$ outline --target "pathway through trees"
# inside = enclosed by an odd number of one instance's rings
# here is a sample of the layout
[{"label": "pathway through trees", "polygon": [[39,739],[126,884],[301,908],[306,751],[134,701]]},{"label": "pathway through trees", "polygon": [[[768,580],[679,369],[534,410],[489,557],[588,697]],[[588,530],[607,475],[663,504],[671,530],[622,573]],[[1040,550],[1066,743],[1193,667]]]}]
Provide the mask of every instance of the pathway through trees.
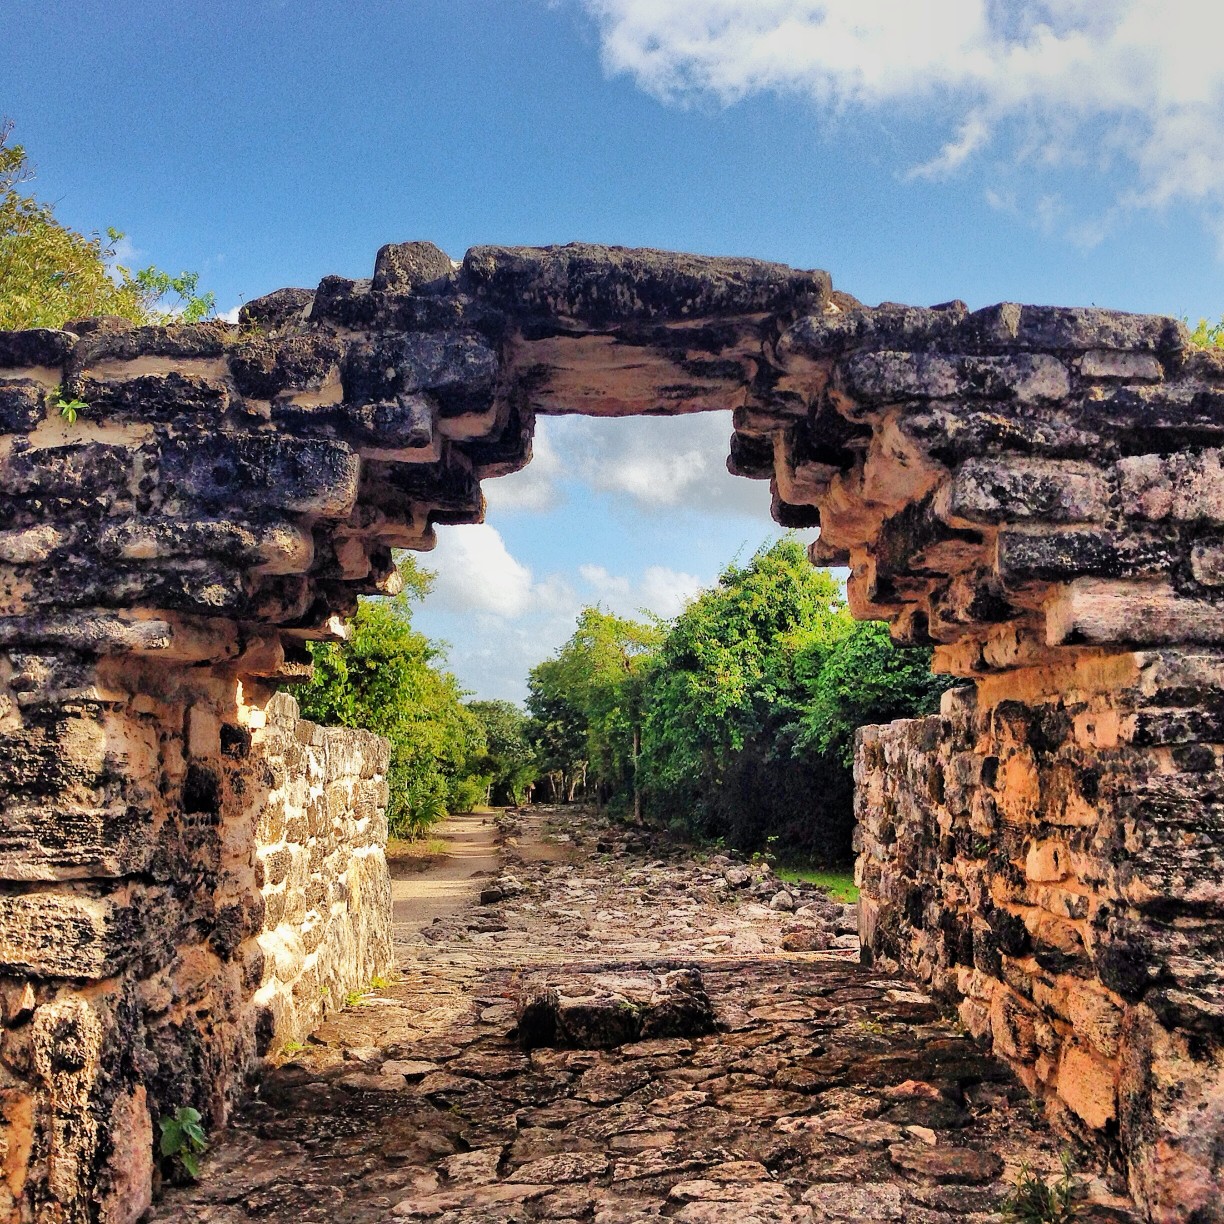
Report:
[{"label": "pathway through trees", "polygon": [[[694,1224],[901,1220],[919,1224],[992,1221],[1022,1161],[1053,1172],[1060,1148],[1006,1069],[983,1054],[931,1000],[903,981],[859,967],[848,914],[813,890],[785,889],[765,868],[695,860],[687,850],[604,827],[588,815],[538,807],[493,823],[467,817],[443,829],[460,850],[456,858],[396,884],[397,981],[334,1017],[302,1051],[287,1053],[215,1143],[198,1185],[170,1190],[152,1218],[159,1222],[349,1224],[416,1219],[478,1224],[536,1220],[620,1222],[666,1217]],[[683,965],[700,969],[720,1027],[710,1035],[639,1040],[613,1049],[522,1049],[515,1034],[519,995],[535,980],[573,989],[582,980],[631,984]],[[1098,1178],[1082,1220],[1131,1220]]]}]

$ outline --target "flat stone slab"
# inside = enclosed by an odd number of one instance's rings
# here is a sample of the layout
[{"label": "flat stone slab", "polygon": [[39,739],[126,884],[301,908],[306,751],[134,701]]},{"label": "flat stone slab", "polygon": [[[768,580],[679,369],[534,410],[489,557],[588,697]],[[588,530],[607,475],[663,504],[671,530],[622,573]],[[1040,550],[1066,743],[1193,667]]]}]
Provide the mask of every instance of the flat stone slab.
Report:
[{"label": "flat stone slab", "polygon": [[656,974],[648,973],[579,974],[567,977],[558,985],[549,985],[547,978],[529,982],[520,1000],[516,1019],[519,1043],[528,1050],[543,1046],[586,1049],[601,1049],[659,1039],[698,1036],[715,1031],[715,1014],[700,971],[690,967]]}]

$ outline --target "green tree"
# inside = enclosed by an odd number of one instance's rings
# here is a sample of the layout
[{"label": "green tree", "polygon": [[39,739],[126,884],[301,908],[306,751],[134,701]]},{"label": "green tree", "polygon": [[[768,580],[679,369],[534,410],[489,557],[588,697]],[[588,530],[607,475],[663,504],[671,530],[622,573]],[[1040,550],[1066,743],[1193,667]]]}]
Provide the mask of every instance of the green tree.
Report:
[{"label": "green tree", "polygon": [[527,706],[529,714],[526,732],[535,752],[539,773],[548,786],[550,799],[555,802],[572,802],[585,787],[588,767],[588,725],[586,716],[567,691],[564,670],[557,659],[540,662],[529,674]]},{"label": "green tree", "polygon": [[665,633],[661,625],[616,616],[595,606],[581,611],[574,633],[553,658],[531,671],[528,705],[538,724],[544,715],[578,717],[555,740],[572,752],[578,728],[585,740],[585,755],[576,759],[587,762],[588,778],[600,801],[625,801],[640,820],[641,809],[637,775],[641,746],[644,690],[651,660]]},{"label": "green tree", "polygon": [[677,618],[659,652],[645,694],[643,767],[648,815],[702,836],[721,838],[742,849],[759,849],[773,838],[784,853],[834,865],[849,860],[852,825],[852,742],[856,726],[930,711],[945,683],[929,675],[930,651],[895,649],[884,626],[855,624],[845,608],[841,586],[829,572],[812,568],[800,543],[788,538],[760,551],[744,566],[733,565]]},{"label": "green tree", "polygon": [[11,121],[0,121],[0,329],[59,327],[71,319],[106,314],[120,316],[142,324],[174,316],[191,323],[213,313],[215,295],[199,292],[197,274],[184,272],[174,277],[152,266],[135,272],[113,263],[122,233],[113,229],[86,235],[58,222],[52,207],[19,190],[34,177],[23,145],[10,143]]},{"label": "green tree", "polygon": [[853,765],[854,733],[859,726],[928,714],[938,708],[940,696],[950,683],[948,678],[931,674],[929,649],[899,648],[892,643],[886,626],[877,622],[858,623],[830,649],[802,661],[798,672],[808,695],[800,719],[797,750],[812,750],[827,755],[848,769]]},{"label": "green tree", "polygon": [[[1224,347],[1224,316],[1216,323],[1211,323],[1205,318],[1201,318],[1190,334],[1190,342],[1197,347],[1204,348],[1219,348]],[[1188,320],[1183,319],[1188,324]]]},{"label": "green tree", "polygon": [[796,675],[796,660],[829,647],[851,629],[840,586],[828,572],[812,568],[799,542],[789,538],[757,552],[746,565],[728,567],[715,587],[704,592],[677,618],[662,648],[647,691],[643,760],[648,814],[701,836],[722,837],[745,850],[759,847],[771,836],[830,860],[841,857],[841,832],[829,833],[821,811],[849,805],[811,770],[811,762],[795,758],[793,725],[801,713],[804,690]]},{"label": "green tree", "polygon": [[312,720],[371,730],[387,737],[391,744],[388,819],[393,834],[415,836],[450,811],[468,810],[484,797],[489,779],[473,770],[488,752],[481,720],[462,703],[464,694],[454,676],[439,666],[443,650],[411,625],[411,604],[426,595],[433,578],[410,558],[400,564],[405,586],[398,597],[362,600],[348,627],[348,639],[342,643],[313,643],[314,676],[297,693],[303,715]]},{"label": "green tree", "polygon": [[488,799],[492,803],[520,803],[537,776],[536,755],[527,736],[528,720],[523,711],[513,703],[505,700],[482,700],[469,702],[466,708],[480,721],[487,747],[483,758],[474,764],[474,772],[490,777]]}]

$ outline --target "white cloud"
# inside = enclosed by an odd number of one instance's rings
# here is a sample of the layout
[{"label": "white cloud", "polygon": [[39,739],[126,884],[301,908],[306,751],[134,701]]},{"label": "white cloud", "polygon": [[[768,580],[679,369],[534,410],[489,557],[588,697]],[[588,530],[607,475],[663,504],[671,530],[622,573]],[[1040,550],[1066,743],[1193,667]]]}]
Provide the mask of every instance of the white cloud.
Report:
[{"label": "white cloud", "polygon": [[639,509],[650,511],[683,506],[707,514],[752,516],[768,524],[770,497],[767,483],[731,476],[725,467],[732,429],[730,413],[718,412],[677,416],[616,419],[571,416],[542,418],[537,421],[534,459],[523,472],[484,482],[483,487],[494,511],[509,509],[543,510],[562,500],[561,482],[568,479],[601,492],[624,498]]},{"label": "white cloud", "polygon": [[611,611],[626,616],[636,615],[643,610],[668,619],[678,614],[703,585],[697,576],[658,565],[648,566],[637,583],[625,576],[612,574],[603,565],[585,564],[579,567],[580,575],[600,603]]},{"label": "white cloud", "polygon": [[438,547],[427,557],[426,566],[436,574],[436,583],[429,602],[442,611],[490,614],[513,619],[528,611],[536,590],[531,570],[511,556],[498,530],[486,524],[438,529]]},{"label": "white cloud", "polygon": [[805,95],[831,113],[856,108],[901,109],[930,116],[947,126],[950,135],[939,151],[909,173],[934,178],[955,172],[993,146],[1001,164],[1027,163],[1045,169],[1085,167],[1100,173],[1124,163],[1129,186],[1119,201],[1126,208],[1158,208],[1182,200],[1198,203],[1217,219],[1224,209],[1224,6],[1188,0],[923,0],[578,0],[598,23],[607,70],[631,75],[643,89],[668,102],[711,96],[727,105],[762,90]]},{"label": "white cloud", "polygon": [[234,306],[228,310],[221,312],[218,317],[223,321],[232,324],[238,323],[239,319],[240,306]]},{"label": "white cloud", "polygon": [[532,459],[526,467],[509,475],[484,481],[482,486],[490,507],[498,512],[509,511],[541,512],[552,508],[561,498],[559,481],[563,473],[563,463],[552,442],[552,434],[545,421],[538,421],[533,441]]},{"label": "white cloud", "polygon": [[670,618],[682,611],[685,604],[697,594],[703,584],[695,575],[655,565],[646,568],[641,585],[643,606],[661,617]]}]

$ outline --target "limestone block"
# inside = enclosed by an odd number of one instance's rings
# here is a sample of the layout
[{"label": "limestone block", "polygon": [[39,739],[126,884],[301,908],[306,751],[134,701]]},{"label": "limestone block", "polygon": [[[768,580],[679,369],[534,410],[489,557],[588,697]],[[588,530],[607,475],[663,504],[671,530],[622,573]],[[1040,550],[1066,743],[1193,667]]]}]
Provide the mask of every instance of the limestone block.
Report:
[{"label": "limestone block", "polygon": [[1133,517],[1154,520],[1170,519],[1189,522],[1224,523],[1224,450],[1211,449],[1198,452],[1168,455],[1140,455],[1119,461],[1120,495],[1124,512]]},{"label": "limestone block", "polygon": [[42,383],[32,378],[12,379],[0,379],[0,433],[24,433],[35,429],[46,415],[46,389]]},{"label": "limestone block", "polygon": [[193,414],[215,423],[228,410],[231,392],[227,380],[220,377],[171,371],[116,378],[97,377],[87,373],[73,378],[68,385],[70,392],[87,406],[78,410],[80,420],[110,423],[119,420],[155,420],[176,422]]},{"label": "limestone block", "polygon": [[372,287],[375,291],[408,293],[421,286],[452,277],[458,266],[439,248],[430,242],[409,242],[383,245],[376,254]]},{"label": "limestone block", "polygon": [[1045,606],[1047,643],[1054,645],[1070,642],[1151,644],[1224,642],[1224,606],[1178,594],[1171,584],[1152,580],[1125,582],[1085,578],[1058,588]]},{"label": "limestone block", "polygon": [[1096,522],[1107,516],[1113,495],[1108,473],[1086,462],[1013,458],[1006,460],[970,459],[958,468],[951,482],[939,491],[936,502],[937,511],[947,522],[992,523],[1037,520],[1054,523]]},{"label": "limestone block", "polygon": [[1117,1116],[1117,1090],[1118,1070],[1116,1065],[1101,1058],[1076,1042],[1070,1042],[1064,1047],[1057,1074],[1057,1092],[1062,1099],[1090,1128],[1103,1128]]},{"label": "limestone block", "polygon": [[153,949],[167,932],[173,931],[180,909],[164,889],[130,886],[113,891],[83,888],[73,891],[44,889],[0,895],[0,970],[44,978],[99,979],[114,975],[138,957]]},{"label": "limestone block", "polygon": [[1057,882],[1065,879],[1069,871],[1069,855],[1066,845],[1057,841],[1034,841],[1029,847],[1026,858],[1025,871],[1029,879],[1038,882]]},{"label": "limestone block", "polygon": [[203,440],[168,442],[161,451],[158,467],[161,495],[169,502],[182,505],[229,506],[254,499],[267,508],[345,519],[356,502],[360,461],[348,447],[326,440],[300,440],[267,435],[213,435]]},{"label": "limestone block", "polygon": [[1117,532],[1100,527],[1089,529],[1053,529],[1000,530],[997,540],[997,569],[1005,585],[1034,581],[1065,582],[1084,576],[1115,578],[1166,575],[1184,559],[1185,547],[1179,533],[1144,530]]},{"label": "limestone block", "polygon": [[16,565],[44,564],[54,551],[66,543],[70,537],[66,530],[48,524],[39,526],[0,532],[0,561]]},{"label": "limestone block", "polygon": [[[344,356],[346,346],[335,337],[324,334],[291,334],[275,337],[259,333],[249,333],[240,337],[227,355],[229,369],[241,395],[270,401],[282,393],[320,392],[333,377],[338,381],[338,368]],[[303,407],[316,406],[308,402]]]},{"label": "limestone block", "polygon": [[1159,381],[1163,376],[1163,368],[1159,360],[1151,353],[1113,350],[1093,350],[1084,354],[1079,363],[1079,372],[1086,378],[1123,381]]}]

